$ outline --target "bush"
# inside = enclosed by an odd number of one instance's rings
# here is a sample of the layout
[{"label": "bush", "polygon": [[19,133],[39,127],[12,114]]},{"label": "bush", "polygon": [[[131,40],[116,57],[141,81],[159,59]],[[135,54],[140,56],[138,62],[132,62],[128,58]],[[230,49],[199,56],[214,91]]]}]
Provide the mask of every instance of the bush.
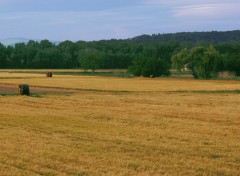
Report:
[{"label": "bush", "polygon": [[158,77],[164,75],[168,76],[170,73],[169,71],[170,67],[168,63],[165,60],[161,59],[153,58],[151,57],[147,58],[141,57],[137,57],[139,58],[135,58],[133,62],[133,65],[129,67],[128,71],[134,75],[135,76],[152,77]]}]

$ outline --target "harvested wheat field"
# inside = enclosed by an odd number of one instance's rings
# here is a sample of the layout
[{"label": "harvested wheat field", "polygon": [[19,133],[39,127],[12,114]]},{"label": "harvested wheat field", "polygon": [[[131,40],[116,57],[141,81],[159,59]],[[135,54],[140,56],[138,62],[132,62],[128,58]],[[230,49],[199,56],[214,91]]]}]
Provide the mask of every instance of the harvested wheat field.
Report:
[{"label": "harvested wheat field", "polygon": [[0,73],[0,84],[12,84],[14,85],[23,83],[27,83],[33,86],[68,89],[82,90],[113,91],[144,92],[163,91],[192,91],[196,90],[201,91],[231,90],[236,90],[240,89],[240,81],[212,80],[201,80],[185,79],[163,78],[157,78],[153,79],[145,78],[118,78],[110,77],[86,76],[59,75],[56,75],[52,78],[46,78],[46,74],[40,74],[32,73],[34,74],[20,73]]},{"label": "harvested wheat field", "polygon": [[36,96],[0,95],[0,175],[97,175],[196,175],[240,175],[240,106],[239,81],[209,81],[168,79],[120,78],[89,77],[77,76],[57,76],[50,79],[33,75],[25,78],[20,75],[7,77],[0,78],[0,85],[17,85],[23,82],[31,85],[62,90],[79,90],[71,93],[40,93]]}]

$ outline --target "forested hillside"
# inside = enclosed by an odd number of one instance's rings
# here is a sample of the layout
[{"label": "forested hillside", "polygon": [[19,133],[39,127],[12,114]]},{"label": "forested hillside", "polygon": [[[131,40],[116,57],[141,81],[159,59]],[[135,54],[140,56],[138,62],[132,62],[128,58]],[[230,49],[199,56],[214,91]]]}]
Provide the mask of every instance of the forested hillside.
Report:
[{"label": "forested hillside", "polygon": [[159,34],[147,35],[143,35],[135,37],[132,39],[131,40],[135,41],[138,43],[150,43],[154,42],[171,41],[186,42],[190,42],[195,44],[201,42],[206,42],[217,43],[233,41],[239,41],[240,39],[240,30],[234,30],[236,31],[217,32],[219,31],[205,32],[185,32],[170,34],[172,33],[166,34]]},{"label": "forested hillside", "polygon": [[133,74],[137,76],[153,76],[170,75],[169,70],[173,68],[180,71],[186,64],[192,72],[195,78],[211,78],[221,71],[229,71],[238,76],[240,75],[240,46],[239,31],[234,31],[230,32],[191,33],[185,33],[145,36],[142,36],[126,40],[107,40],[87,42],[83,41],[74,42],[70,41],[66,41],[62,42],[57,45],[48,40],[36,41],[31,40],[26,43],[19,43],[12,46],[5,46],[0,43],[0,68],[78,68],[95,70],[96,69],[128,69]]}]

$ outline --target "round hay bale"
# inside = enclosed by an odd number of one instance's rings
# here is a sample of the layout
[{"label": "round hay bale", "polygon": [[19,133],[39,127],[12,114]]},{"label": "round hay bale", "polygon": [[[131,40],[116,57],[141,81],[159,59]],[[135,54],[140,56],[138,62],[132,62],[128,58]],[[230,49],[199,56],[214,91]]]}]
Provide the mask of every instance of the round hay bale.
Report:
[{"label": "round hay bale", "polygon": [[52,72],[49,72],[45,75],[48,77],[52,77]]},{"label": "round hay bale", "polygon": [[28,95],[29,97],[30,93],[30,90],[28,84],[20,84],[19,87],[19,94],[22,95]]}]

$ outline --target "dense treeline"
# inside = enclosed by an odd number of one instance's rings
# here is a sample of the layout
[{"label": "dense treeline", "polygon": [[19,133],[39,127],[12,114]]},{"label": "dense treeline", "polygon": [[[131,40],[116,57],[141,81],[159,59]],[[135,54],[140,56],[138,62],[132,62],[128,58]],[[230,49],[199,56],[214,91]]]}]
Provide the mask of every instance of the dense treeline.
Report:
[{"label": "dense treeline", "polygon": [[131,64],[134,59],[139,56],[147,56],[157,58],[161,57],[165,59],[170,64],[170,60],[171,56],[175,49],[179,47],[179,43],[175,42],[170,42],[147,44],[142,45],[135,42],[122,40],[99,41],[89,42],[80,41],[73,43],[75,42],[67,41],[61,42],[60,44],[56,45],[47,40],[43,40],[39,42],[34,41],[30,40],[27,44],[22,43],[18,43],[14,46],[9,46],[5,47],[4,45],[0,44],[0,68],[77,68],[90,69],[94,70],[99,68],[104,69],[127,69]]},{"label": "dense treeline", "polygon": [[207,32],[187,32],[163,34],[144,35],[138,36],[130,40],[135,41],[138,43],[149,43],[156,42],[171,41],[186,42],[190,42],[195,44],[201,42],[219,43],[233,41],[239,41],[240,39],[240,30],[237,30],[233,31],[227,31],[221,32],[217,31]]},{"label": "dense treeline", "polygon": [[196,78],[211,78],[216,76],[218,72],[225,71],[229,71],[240,77],[240,41],[232,41],[216,43],[208,42],[200,42],[198,43],[182,41],[148,42],[141,42],[133,40],[108,40],[87,42],[81,41],[76,42],[66,41],[60,43],[56,45],[47,40],[43,40],[39,42],[31,40],[27,43],[19,43],[14,46],[5,46],[0,43],[0,68],[75,68],[90,69],[93,71],[96,69],[128,69],[133,74],[137,76],[151,76],[153,77],[170,74],[169,70],[172,68],[179,70],[187,66],[192,72],[193,76]]}]

